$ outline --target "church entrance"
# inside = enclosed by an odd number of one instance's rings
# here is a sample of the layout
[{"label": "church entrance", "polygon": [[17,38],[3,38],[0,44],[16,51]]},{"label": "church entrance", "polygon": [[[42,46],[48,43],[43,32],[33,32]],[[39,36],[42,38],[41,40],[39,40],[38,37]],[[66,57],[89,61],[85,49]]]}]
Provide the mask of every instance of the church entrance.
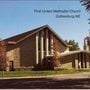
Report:
[{"label": "church entrance", "polygon": [[9,70],[12,71],[14,70],[14,61],[9,61]]}]

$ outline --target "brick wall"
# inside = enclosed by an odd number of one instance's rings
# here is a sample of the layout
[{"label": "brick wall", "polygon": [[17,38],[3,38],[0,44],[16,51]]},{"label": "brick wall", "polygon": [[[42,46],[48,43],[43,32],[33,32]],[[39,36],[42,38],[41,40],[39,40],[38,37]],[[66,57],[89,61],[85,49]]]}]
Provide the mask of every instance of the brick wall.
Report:
[{"label": "brick wall", "polygon": [[54,46],[55,46],[57,51],[61,53],[62,52],[63,52],[68,48],[61,43],[63,42],[59,42],[61,41],[57,39],[55,35],[53,39],[54,39]]},{"label": "brick wall", "polygon": [[7,45],[7,49],[6,47],[7,51],[7,55],[9,59],[9,61],[14,61],[14,66],[15,68],[24,67],[28,67],[33,66],[36,62],[36,50],[35,52],[36,48],[35,44],[36,46],[36,40],[35,42],[36,38],[35,40],[35,35],[32,36],[26,39],[15,45]]},{"label": "brick wall", "polygon": [[61,68],[72,68],[73,66],[74,61],[75,59],[75,55],[68,55],[60,58],[62,59],[60,60],[61,64]]}]

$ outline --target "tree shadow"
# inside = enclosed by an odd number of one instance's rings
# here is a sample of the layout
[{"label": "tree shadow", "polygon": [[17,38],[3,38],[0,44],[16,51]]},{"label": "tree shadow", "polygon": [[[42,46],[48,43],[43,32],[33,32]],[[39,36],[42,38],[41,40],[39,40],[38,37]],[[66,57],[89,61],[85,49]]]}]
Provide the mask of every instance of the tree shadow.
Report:
[{"label": "tree shadow", "polygon": [[65,79],[61,80],[63,79],[59,80],[61,79],[57,80],[59,79],[47,78],[31,78],[27,79],[14,79],[0,80],[0,89],[90,89],[90,79],[86,78],[87,79]]}]

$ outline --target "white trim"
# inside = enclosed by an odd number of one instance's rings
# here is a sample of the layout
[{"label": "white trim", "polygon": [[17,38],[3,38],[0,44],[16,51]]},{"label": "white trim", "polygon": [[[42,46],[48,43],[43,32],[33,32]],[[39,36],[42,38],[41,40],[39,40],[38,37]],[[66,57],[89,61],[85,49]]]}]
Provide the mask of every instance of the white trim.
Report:
[{"label": "white trim", "polygon": [[39,59],[38,61],[39,56],[38,58],[39,55],[38,50],[38,41],[39,33],[36,33],[36,64],[38,64]]},{"label": "white trim", "polygon": [[48,36],[48,30],[46,30],[46,56],[50,55],[49,54],[49,49],[48,51],[49,47],[48,49],[49,46],[49,44],[48,41],[49,43]]},{"label": "white trim", "polygon": [[54,49],[53,42],[54,44],[53,39],[53,34],[51,32],[50,37],[51,41],[50,39],[51,51],[51,55],[54,55]]},{"label": "white trim", "polygon": [[76,54],[75,57],[75,68],[78,69],[78,54]]},{"label": "white trim", "polygon": [[77,51],[72,51],[61,53],[61,56],[65,56],[73,54],[76,54],[81,52],[88,53],[90,54],[90,51],[82,50],[75,50]]},{"label": "white trim", "polygon": [[44,50],[43,52],[44,48],[43,43],[44,45],[43,36],[44,33],[45,32],[41,31],[41,44],[40,42],[41,46],[41,63],[44,57]]}]

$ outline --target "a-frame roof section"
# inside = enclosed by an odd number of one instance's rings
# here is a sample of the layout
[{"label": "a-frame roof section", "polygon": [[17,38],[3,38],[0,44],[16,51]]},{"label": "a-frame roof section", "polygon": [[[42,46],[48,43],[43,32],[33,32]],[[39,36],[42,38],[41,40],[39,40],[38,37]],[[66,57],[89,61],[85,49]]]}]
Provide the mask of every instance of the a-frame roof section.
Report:
[{"label": "a-frame roof section", "polygon": [[12,42],[15,43],[15,44],[20,42],[31,36],[36,33],[40,31],[46,29],[44,28],[48,28],[52,33],[54,33],[55,36],[60,40],[63,45],[67,47],[67,44],[63,41],[61,37],[59,37],[53,29],[48,25],[43,25],[45,26],[42,26],[38,28],[34,29],[30,31],[25,32],[14,36],[6,39],[4,41],[8,42]]}]

